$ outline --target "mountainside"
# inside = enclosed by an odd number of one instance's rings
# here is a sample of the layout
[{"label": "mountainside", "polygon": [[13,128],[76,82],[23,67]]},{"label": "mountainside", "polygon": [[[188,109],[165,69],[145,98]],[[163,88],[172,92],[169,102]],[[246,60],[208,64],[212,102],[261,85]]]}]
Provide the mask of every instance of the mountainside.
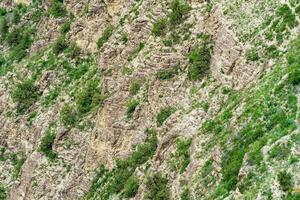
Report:
[{"label": "mountainside", "polygon": [[122,199],[177,200],[224,199],[295,200],[300,199],[300,89],[300,1],[294,0],[83,0],[0,0],[0,185],[0,200],[31,200],[66,199],[75,200]]}]

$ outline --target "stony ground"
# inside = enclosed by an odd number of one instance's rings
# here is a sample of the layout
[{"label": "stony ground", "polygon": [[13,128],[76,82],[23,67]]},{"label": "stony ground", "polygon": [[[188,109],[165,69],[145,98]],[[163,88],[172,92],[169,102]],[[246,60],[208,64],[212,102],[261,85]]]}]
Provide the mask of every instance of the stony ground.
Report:
[{"label": "stony ground", "polygon": [[300,38],[299,34],[300,4],[297,0],[213,0],[209,1],[195,0],[186,1],[176,0],[51,0],[20,1],[1,0],[0,8],[0,199],[126,199],[183,200],[196,199],[300,199],[300,139],[299,128]]}]

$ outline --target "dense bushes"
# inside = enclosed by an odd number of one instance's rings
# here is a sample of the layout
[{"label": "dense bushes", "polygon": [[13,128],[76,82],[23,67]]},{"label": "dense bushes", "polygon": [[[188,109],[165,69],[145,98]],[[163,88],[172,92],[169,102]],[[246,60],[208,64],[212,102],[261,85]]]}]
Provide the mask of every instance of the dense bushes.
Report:
[{"label": "dense bushes", "polygon": [[101,37],[98,39],[97,44],[98,49],[102,48],[102,47],[109,39],[113,33],[114,27],[111,25],[109,25],[103,32]]},{"label": "dense bushes", "polygon": [[85,87],[84,86],[82,90],[80,90],[76,96],[76,104],[77,110],[80,115],[83,115],[89,112],[94,108],[96,108],[101,105],[104,100],[106,97],[106,95],[101,93],[100,87],[99,84],[100,84],[98,80],[91,80],[89,81],[88,81]]},{"label": "dense bushes", "polygon": [[127,111],[126,114],[127,118],[131,118],[133,113],[134,113],[134,112],[136,108],[139,104],[139,101],[135,99],[131,100],[130,100],[127,105],[128,109],[127,107]]},{"label": "dense bushes", "polygon": [[184,140],[178,139],[176,142],[176,149],[175,153],[171,155],[171,166],[173,169],[174,170],[178,171],[181,173],[183,173],[186,169],[190,162],[189,148],[191,144],[192,140],[190,139]]},{"label": "dense bushes", "polygon": [[63,4],[63,1],[61,0],[52,0],[51,2],[51,6],[49,10],[49,12],[52,16],[57,17],[63,17],[68,15],[66,14],[68,14],[66,9]]},{"label": "dense bushes", "polygon": [[152,32],[154,35],[155,36],[162,36],[166,34],[168,26],[167,21],[167,19],[163,18],[162,19],[158,19],[153,25]]},{"label": "dense bushes", "polygon": [[181,66],[177,65],[176,66],[171,68],[159,70],[156,76],[157,76],[158,79],[163,80],[167,80],[172,78],[179,73],[180,69],[180,67]]},{"label": "dense bushes", "polygon": [[145,195],[145,199],[150,200],[166,200],[170,199],[170,193],[168,183],[168,179],[165,177],[160,173],[155,173],[147,178],[146,183],[146,187],[147,191]]},{"label": "dense bushes", "polygon": [[176,109],[172,107],[164,107],[166,108],[162,108],[158,114],[156,118],[157,122],[157,126],[161,126],[167,118],[169,118],[171,115],[172,114],[176,111]]},{"label": "dense bushes", "polygon": [[277,176],[277,178],[282,190],[286,192],[292,190],[293,183],[292,182],[292,175],[285,171],[281,171]]},{"label": "dense bushes", "polygon": [[68,46],[67,42],[64,36],[63,35],[59,37],[54,43],[52,47],[53,51],[54,54],[57,55],[64,51]]},{"label": "dense bushes", "polygon": [[200,44],[193,48],[189,54],[188,55],[189,62],[188,71],[188,78],[191,80],[197,80],[201,79],[204,75],[206,75],[208,70],[209,70],[210,65],[211,53],[211,49],[212,45],[211,44],[210,37],[206,35],[203,35],[200,39]]},{"label": "dense bushes", "polygon": [[39,151],[45,154],[48,158],[52,160],[56,158],[57,157],[57,153],[53,151],[52,147],[55,139],[56,138],[56,134],[52,131],[54,130],[49,129],[45,134],[41,140],[40,146],[39,147]]},{"label": "dense bushes", "polygon": [[11,96],[14,102],[17,103],[17,112],[21,114],[27,111],[37,100],[40,95],[40,93],[37,86],[35,86],[33,81],[31,80],[26,80],[22,83],[18,84],[11,94]]},{"label": "dense bushes", "polygon": [[298,37],[290,48],[288,55],[287,53],[287,58],[289,66],[289,73],[288,80],[291,84],[296,85],[298,85],[300,82],[300,67],[299,69],[300,61],[300,56],[299,58],[300,52],[300,36],[298,36]]},{"label": "dense bushes", "polygon": [[64,126],[68,127],[72,127],[75,126],[78,118],[77,116],[77,112],[70,106],[67,104],[65,104],[62,108],[60,112],[60,118]]},{"label": "dense bushes", "polygon": [[183,0],[173,0],[171,3],[171,8],[172,12],[169,14],[169,18],[171,25],[176,25],[182,22],[183,18],[190,10],[191,9],[189,5]]},{"label": "dense bushes", "polygon": [[161,18],[156,21],[153,25],[152,30],[153,35],[156,36],[163,36],[167,34],[168,29],[181,23],[186,15],[188,14],[191,9],[189,5],[187,4],[185,0],[173,0],[171,3],[171,11],[168,15],[168,18]]},{"label": "dense bushes", "polygon": [[134,177],[133,173],[137,167],[142,165],[147,161],[155,154],[157,146],[157,142],[156,131],[151,129],[147,129],[146,132],[148,134],[148,138],[145,143],[138,145],[132,155],[127,158],[128,159],[117,160],[116,166],[110,171],[109,171],[102,165],[95,178],[89,191],[85,196],[85,199],[93,199],[95,196],[100,199],[109,199],[110,196],[114,194],[120,194],[120,196],[129,197],[134,197],[138,189],[138,180]]}]

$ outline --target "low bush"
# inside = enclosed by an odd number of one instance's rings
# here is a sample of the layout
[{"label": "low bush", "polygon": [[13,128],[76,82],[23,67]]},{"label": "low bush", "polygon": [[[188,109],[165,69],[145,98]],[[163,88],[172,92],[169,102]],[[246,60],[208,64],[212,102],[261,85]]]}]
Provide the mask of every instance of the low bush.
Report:
[{"label": "low bush", "polygon": [[140,89],[141,85],[139,81],[133,81],[130,86],[130,87],[129,91],[130,95],[136,95]]},{"label": "low bush", "polygon": [[176,110],[175,108],[171,107],[164,107],[166,108],[162,108],[158,114],[156,118],[157,124],[158,127],[162,125]]},{"label": "low bush", "polygon": [[0,182],[0,199],[3,200],[7,199],[7,192],[8,192],[6,187]]},{"label": "low bush", "polygon": [[185,15],[187,15],[191,9],[191,7],[187,4],[185,0],[173,0],[171,3],[171,10],[172,10],[170,14],[169,13],[169,18],[171,25],[176,25],[182,22],[183,19]]},{"label": "low bush", "polygon": [[31,80],[26,80],[22,83],[18,84],[14,90],[13,90],[11,95],[12,99],[16,104],[17,102],[17,112],[21,114],[25,113],[37,100],[40,95],[40,93],[38,87],[33,84],[35,83]]},{"label": "low bush", "polygon": [[68,48],[68,45],[66,40],[64,36],[63,35],[59,37],[54,43],[52,47],[53,53],[56,55],[60,54],[62,52],[67,48]]},{"label": "low bush", "polygon": [[64,126],[69,127],[74,127],[76,124],[78,119],[77,114],[77,113],[72,107],[67,104],[65,104],[62,108],[60,112],[60,119],[62,122]]},{"label": "low bush", "polygon": [[282,190],[286,192],[292,190],[293,183],[292,182],[292,175],[286,171],[282,171],[278,173],[277,178]]},{"label": "low bush", "polygon": [[178,139],[176,142],[176,150],[174,155],[173,156],[173,157],[175,161],[175,166],[176,170],[182,173],[185,171],[187,166],[189,165],[190,161],[189,149],[192,142],[192,140],[191,139],[183,140]]},{"label": "low bush", "polygon": [[76,104],[77,110],[80,115],[83,115],[89,112],[95,108],[98,108],[103,102],[106,97],[106,95],[102,94],[100,88],[99,84],[100,84],[98,80],[91,80],[87,82],[86,86],[84,86],[82,90],[80,90],[78,94],[76,96]]},{"label": "low bush", "polygon": [[131,118],[136,108],[139,104],[139,101],[135,99],[131,100],[130,100],[127,105],[127,110],[126,114],[127,118]]},{"label": "low bush", "polygon": [[49,10],[49,12],[52,16],[57,17],[62,17],[67,16],[68,13],[63,3],[63,1],[57,0],[52,0],[51,2],[51,6]]},{"label": "low bush", "polygon": [[153,35],[158,37],[159,36],[164,36],[166,33],[168,28],[167,19],[163,18],[159,19],[153,24],[153,26],[152,31]]},{"label": "low bush", "polygon": [[247,61],[258,61],[259,60],[259,56],[257,50],[253,49],[249,50],[246,52],[246,57]]},{"label": "low bush", "polygon": [[138,190],[139,186],[139,184],[137,178],[135,176],[131,176],[126,182],[124,189],[124,194],[125,198],[131,198],[135,196]]},{"label": "low bush", "polygon": [[65,21],[63,25],[62,25],[60,29],[60,33],[63,35],[67,34],[70,30],[71,26],[71,22],[72,21],[69,20]]},{"label": "low bush", "polygon": [[98,49],[101,49],[103,45],[107,42],[112,35],[114,30],[114,27],[111,25],[109,25],[103,32],[101,37],[98,39],[97,44]]},{"label": "low bush", "polygon": [[177,66],[167,69],[165,69],[159,70],[157,74],[156,75],[158,79],[163,80],[167,80],[172,78],[179,73],[180,69],[179,65],[175,65]]},{"label": "low bush", "polygon": [[152,200],[166,200],[170,199],[170,193],[168,183],[168,179],[165,177],[160,173],[155,173],[155,174],[148,176],[146,182],[146,187],[147,191],[145,194],[145,199]]},{"label": "low bush", "polygon": [[54,104],[56,100],[59,95],[59,91],[58,88],[54,88],[56,89],[51,90],[48,95],[44,98],[43,103],[42,103],[44,107],[47,107],[45,108],[49,107],[49,106]]},{"label": "low bush", "polygon": [[121,37],[120,39],[124,45],[125,44],[128,42],[128,33],[124,32],[121,34]]},{"label": "low bush", "polygon": [[54,160],[56,157],[57,159],[57,153],[53,151],[52,147],[55,139],[56,138],[56,134],[51,130],[49,129],[44,135],[41,140],[40,146],[39,147],[39,151],[45,154],[49,159]]},{"label": "low bush", "polygon": [[189,62],[188,71],[188,78],[191,80],[198,80],[202,78],[203,76],[207,74],[207,71],[209,71],[211,55],[211,45],[210,40],[206,39],[203,41],[201,41],[201,44],[193,48],[189,54],[188,55]]}]

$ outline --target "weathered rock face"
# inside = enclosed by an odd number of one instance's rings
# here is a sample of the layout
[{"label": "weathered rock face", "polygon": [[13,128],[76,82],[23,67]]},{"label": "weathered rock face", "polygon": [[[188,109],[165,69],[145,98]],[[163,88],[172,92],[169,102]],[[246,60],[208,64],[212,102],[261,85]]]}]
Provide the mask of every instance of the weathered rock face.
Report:
[{"label": "weathered rock face", "polygon": [[[266,199],[267,187],[278,200],[287,193],[281,190],[276,178],[280,168],[295,173],[296,178],[300,176],[296,170],[299,164],[289,165],[287,160],[278,162],[269,158],[276,145],[284,145],[288,140],[276,137],[284,132],[292,140],[297,129],[292,128],[297,115],[299,96],[292,87],[286,86],[282,91],[288,92],[276,97],[279,86],[287,80],[286,72],[272,71],[272,63],[278,62],[282,65],[289,44],[299,30],[299,26],[283,25],[279,27],[288,29],[282,36],[283,42],[276,44],[276,38],[267,40],[265,34],[272,24],[266,25],[268,17],[279,18],[277,9],[287,2],[262,2],[241,0],[209,1],[195,0],[189,1],[179,21],[172,24],[172,15],[179,6],[172,9],[172,1],[137,0],[65,0],[54,9],[52,1],[43,1],[36,7],[28,1],[1,1],[0,6],[9,9],[14,9],[19,2],[30,6],[29,11],[20,17],[20,22],[8,28],[9,33],[26,23],[26,28],[34,26],[35,32],[32,36],[32,44],[26,50],[27,56],[18,61],[9,61],[14,47],[8,46],[8,42],[0,43],[0,67],[2,67],[2,53],[10,68],[4,72],[0,69],[0,200],[2,184],[8,199],[86,199],[102,199],[104,194],[111,191],[112,182],[106,183],[104,178],[115,177],[123,179],[115,174],[99,177],[92,182],[99,165],[105,165],[109,170],[116,171],[117,160],[126,159],[141,148],[136,146],[147,143],[149,136],[146,130],[154,129],[158,140],[155,153],[146,161],[130,170],[130,175],[138,178],[139,186],[133,199],[145,199],[150,192],[147,181],[152,174],[161,173],[167,178],[169,199],[184,199],[185,190],[190,199]],[[209,70],[200,79],[190,80],[189,75],[193,62],[201,62],[206,55],[199,53],[193,57],[193,52],[203,41],[202,35],[209,36],[213,47],[209,51]],[[14,92],[26,80],[31,80],[38,89],[38,96],[24,113],[17,113],[18,105]],[[299,148],[296,144],[298,139],[286,145],[290,147],[290,159],[299,157]],[[298,22],[300,5],[291,2],[287,4]],[[124,199],[125,188],[108,195],[110,199]],[[27,23],[39,8],[42,14],[37,23]],[[251,164],[254,150],[258,156],[262,152],[261,164]],[[258,11],[259,6],[265,12],[251,24],[251,19]],[[272,75],[259,82],[267,67]],[[31,91],[21,97],[25,99],[35,92],[33,86],[27,86]],[[234,177],[228,185],[223,178],[229,174]],[[286,113],[272,118],[261,114]],[[154,28],[162,20],[158,31],[166,31],[156,35]],[[253,181],[253,176],[266,177],[259,185],[258,179]],[[56,9],[67,14],[55,16]],[[249,58],[248,51],[254,49],[254,56]],[[277,184],[272,189],[267,185],[273,181]],[[269,57],[271,53],[278,53],[279,58]],[[259,95],[248,98],[251,93],[262,95],[263,102]],[[84,107],[91,107],[87,112],[80,111]],[[276,124],[279,118],[288,122]],[[41,150],[45,141],[50,143],[45,145],[46,151]],[[65,124],[69,120],[75,120],[75,124]],[[110,33],[105,32],[108,27],[113,27]],[[229,162],[240,166],[233,166],[227,166]],[[253,134],[254,141],[247,143]],[[84,196],[91,191],[92,197]],[[251,112],[253,107],[257,108],[257,112]],[[286,96],[289,100],[283,100],[281,96]],[[78,49],[71,49],[75,43]],[[66,111],[66,104],[72,109]],[[270,84],[273,88],[266,87],[266,83]],[[294,180],[295,187],[300,183]],[[246,183],[258,186],[253,188]],[[274,137],[271,142],[267,137]],[[97,183],[96,188],[89,188]],[[285,18],[277,21],[285,22]],[[103,41],[102,46],[96,44]],[[67,119],[63,118],[66,112]]]}]

